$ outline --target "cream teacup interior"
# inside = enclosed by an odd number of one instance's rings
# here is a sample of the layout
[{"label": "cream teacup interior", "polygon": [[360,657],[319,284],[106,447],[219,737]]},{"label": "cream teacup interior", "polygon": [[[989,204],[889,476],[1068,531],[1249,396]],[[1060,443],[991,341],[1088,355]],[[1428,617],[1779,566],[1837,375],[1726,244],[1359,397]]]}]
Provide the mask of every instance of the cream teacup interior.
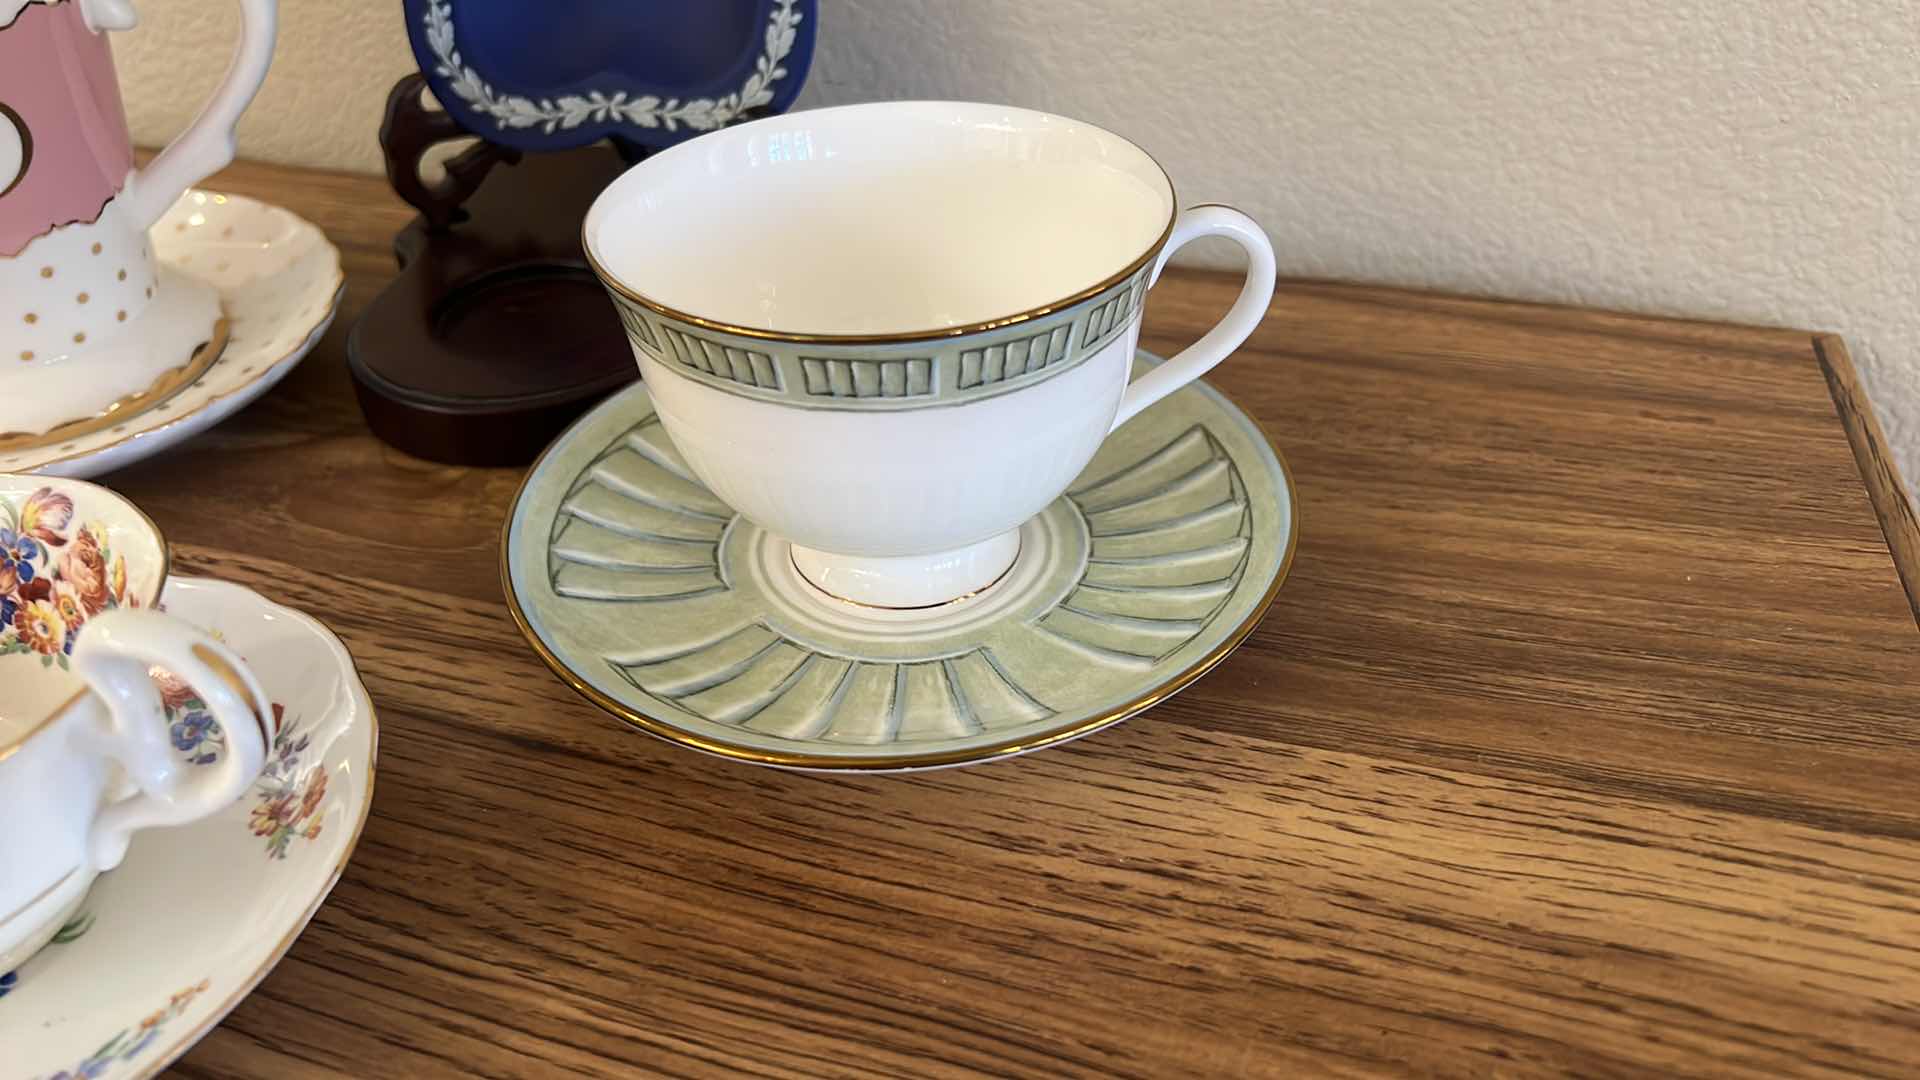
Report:
[{"label": "cream teacup interior", "polygon": [[168,566],[165,544],[155,525],[130,502],[97,485],[39,476],[0,473],[0,689],[0,759],[85,690],[85,683],[71,668],[72,648],[86,621],[104,611],[125,606],[150,607],[158,599]]},{"label": "cream teacup interior", "polygon": [[1172,185],[1156,162],[1131,142],[1085,122],[1003,106],[940,102],[905,102],[841,107],[788,114],[711,133],[652,156],[628,171],[599,197],[585,222],[587,248],[606,275],[645,301],[721,325],[785,334],[864,335],[932,333],[1021,315],[1074,297],[1136,264],[1163,241],[1175,211]]}]

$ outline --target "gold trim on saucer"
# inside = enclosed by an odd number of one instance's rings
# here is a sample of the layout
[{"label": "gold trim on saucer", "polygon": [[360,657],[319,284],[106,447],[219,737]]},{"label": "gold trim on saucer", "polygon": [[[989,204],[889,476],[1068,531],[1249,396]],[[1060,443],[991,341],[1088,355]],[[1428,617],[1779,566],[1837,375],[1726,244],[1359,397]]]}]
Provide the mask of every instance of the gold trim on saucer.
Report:
[{"label": "gold trim on saucer", "polygon": [[510,538],[513,521],[532,481],[550,454],[565,440],[565,434],[555,439],[527,471],[509,506],[500,538],[500,572],[506,605],[518,630],[552,671],[573,690],[612,716],[655,737],[720,757],[762,765],[825,771],[882,771],[977,763],[1019,754],[1084,736],[1125,720],[1178,693],[1217,665],[1249,636],[1268,611],[1290,573],[1300,534],[1301,513],[1296,485],[1283,453],[1261,422],[1243,411],[1278,460],[1288,495],[1289,531],[1286,549],[1271,584],[1241,624],[1207,654],[1154,689],[1107,712],[1044,735],[960,749],[909,755],[859,755],[837,756],[752,749],[708,739],[634,710],[592,686],[548,648],[531,626],[516,596],[511,566]]},{"label": "gold trim on saucer", "polygon": [[[255,375],[225,391],[207,398],[192,409],[173,417],[164,423],[127,432],[122,438],[99,446],[81,449],[56,457],[37,462],[29,468],[36,471],[58,463],[103,453],[137,438],[188,420],[213,405],[244,390],[258,382],[305,347],[311,347],[315,333],[337,315],[345,294],[344,272],[338,266],[338,250],[336,249],[335,287],[324,315],[295,346],[274,359],[260,363]],[[147,415],[145,409],[129,420]]]},{"label": "gold trim on saucer", "polygon": [[207,372],[223,352],[229,337],[229,322],[223,315],[214,325],[212,336],[198,346],[186,364],[165,371],[145,389],[120,398],[95,415],[65,422],[41,434],[11,433],[0,434],[0,453],[22,452],[54,445],[96,432],[109,426],[122,423],[173,397]]},{"label": "gold trim on saucer", "polygon": [[[369,728],[367,765],[363,787],[364,795],[349,840],[325,883],[317,892],[313,901],[256,969],[208,1014],[204,1021],[157,1058],[132,1074],[132,1080],[151,1080],[163,1072],[230,1015],[234,1008],[259,985],[287,953],[338,884],[357,847],[370,816],[378,767],[379,735],[378,715],[351,652],[337,635],[323,623],[302,611],[288,608],[320,628],[347,656],[353,685],[359,692],[359,701],[365,705]],[[284,607],[268,600],[269,605]]]},{"label": "gold trim on saucer", "polygon": [[[210,1012],[202,1023],[145,1068],[132,1074],[131,1080],[149,1080],[160,1075],[229,1016],[242,1000],[254,991],[285,956],[338,884],[357,847],[370,816],[377,765],[379,727],[377,713],[367,696],[367,712],[369,723],[369,753],[364,786],[366,794],[346,848],[313,902],[269,953],[259,966]],[[359,682],[356,664],[355,681]]]}]

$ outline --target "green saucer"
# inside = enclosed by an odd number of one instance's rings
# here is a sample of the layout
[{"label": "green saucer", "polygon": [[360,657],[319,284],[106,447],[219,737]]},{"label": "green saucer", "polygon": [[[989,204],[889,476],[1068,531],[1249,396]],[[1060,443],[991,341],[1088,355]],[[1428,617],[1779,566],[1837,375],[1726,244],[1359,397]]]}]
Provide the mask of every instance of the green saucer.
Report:
[{"label": "green saucer", "polygon": [[[528,640],[563,680],[601,707],[651,734],[713,754],[764,765],[823,770],[886,770],[958,765],[1019,753],[1092,733],[1163,700],[1205,673],[1250,634],[1285,579],[1297,537],[1294,493],[1283,462],[1260,428],[1216,390],[1197,382],[1157,403],[1114,433],[1066,495],[1021,528],[1021,554],[1002,580],[972,596],[933,608],[905,612],[861,607],[824,595],[798,575],[784,542],[735,514],[697,481],[671,445],[642,383],[615,394],[561,436],[530,471],[510,514],[503,542],[503,578],[510,609]],[[1160,362],[1142,351],[1137,370]]]}]

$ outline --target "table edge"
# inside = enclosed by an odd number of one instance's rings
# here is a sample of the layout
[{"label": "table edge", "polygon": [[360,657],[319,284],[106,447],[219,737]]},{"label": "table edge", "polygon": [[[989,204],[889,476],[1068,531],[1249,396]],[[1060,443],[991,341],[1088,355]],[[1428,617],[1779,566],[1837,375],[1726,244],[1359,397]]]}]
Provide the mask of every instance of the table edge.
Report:
[{"label": "table edge", "polygon": [[1891,455],[1890,450],[1841,335],[1829,333],[1811,334],[1811,346],[1854,454],[1856,462],[1917,624],[1920,628],[1920,523]]}]

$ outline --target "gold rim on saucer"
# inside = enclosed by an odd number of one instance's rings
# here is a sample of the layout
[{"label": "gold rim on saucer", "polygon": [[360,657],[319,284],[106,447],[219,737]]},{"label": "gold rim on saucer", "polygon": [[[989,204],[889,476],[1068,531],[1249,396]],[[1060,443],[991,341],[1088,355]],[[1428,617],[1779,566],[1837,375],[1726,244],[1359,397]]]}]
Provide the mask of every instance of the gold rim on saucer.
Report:
[{"label": "gold rim on saucer", "polygon": [[13,453],[54,446],[133,419],[175,396],[206,373],[223,353],[229,337],[229,322],[224,316],[216,321],[209,339],[197,346],[187,363],[165,371],[147,388],[122,397],[97,414],[64,422],[39,435],[17,432],[0,434],[0,452]]},{"label": "gold rim on saucer", "polygon": [[[154,256],[160,266],[216,285],[223,316],[232,324],[225,348],[196,384],[190,381],[171,397],[136,411],[121,410],[111,427],[69,438],[51,449],[0,448],[0,472],[51,472],[84,476],[123,466],[176,442],[233,410],[235,401],[249,401],[291,371],[315,346],[338,313],[346,292],[339,250],[316,224],[282,206],[245,196],[190,188],[162,219],[162,225],[205,220],[184,230],[165,228],[155,230]],[[180,256],[201,254],[229,226],[256,233],[244,248],[183,266]],[[221,261],[230,260],[242,277],[219,278]]]},{"label": "gold rim on saucer", "polygon": [[[1291,571],[1300,532],[1300,508],[1294,477],[1266,427],[1208,387],[1218,406],[1237,414],[1248,422],[1247,445],[1264,445],[1279,468],[1286,496],[1285,541],[1271,579],[1240,621],[1202,654],[1178,670],[1154,677],[1154,684],[1119,704],[1050,730],[1028,730],[1000,740],[955,747],[940,747],[918,752],[825,754],[802,749],[786,750],[722,741],[653,715],[617,699],[597,687],[543,639],[528,616],[513,573],[513,531],[532,488],[551,457],[568,442],[573,429],[556,439],[527,472],[514,496],[500,537],[500,570],[506,605],[517,628],[546,665],[570,688],[619,720],[663,740],[724,758],[761,765],[827,771],[891,771],[983,762],[1069,741],[1123,721],[1176,694],[1207,673],[1246,640],[1271,607]],[[519,522],[534,534],[545,535],[546,521]],[[596,414],[591,412],[578,423],[584,424]]]}]

